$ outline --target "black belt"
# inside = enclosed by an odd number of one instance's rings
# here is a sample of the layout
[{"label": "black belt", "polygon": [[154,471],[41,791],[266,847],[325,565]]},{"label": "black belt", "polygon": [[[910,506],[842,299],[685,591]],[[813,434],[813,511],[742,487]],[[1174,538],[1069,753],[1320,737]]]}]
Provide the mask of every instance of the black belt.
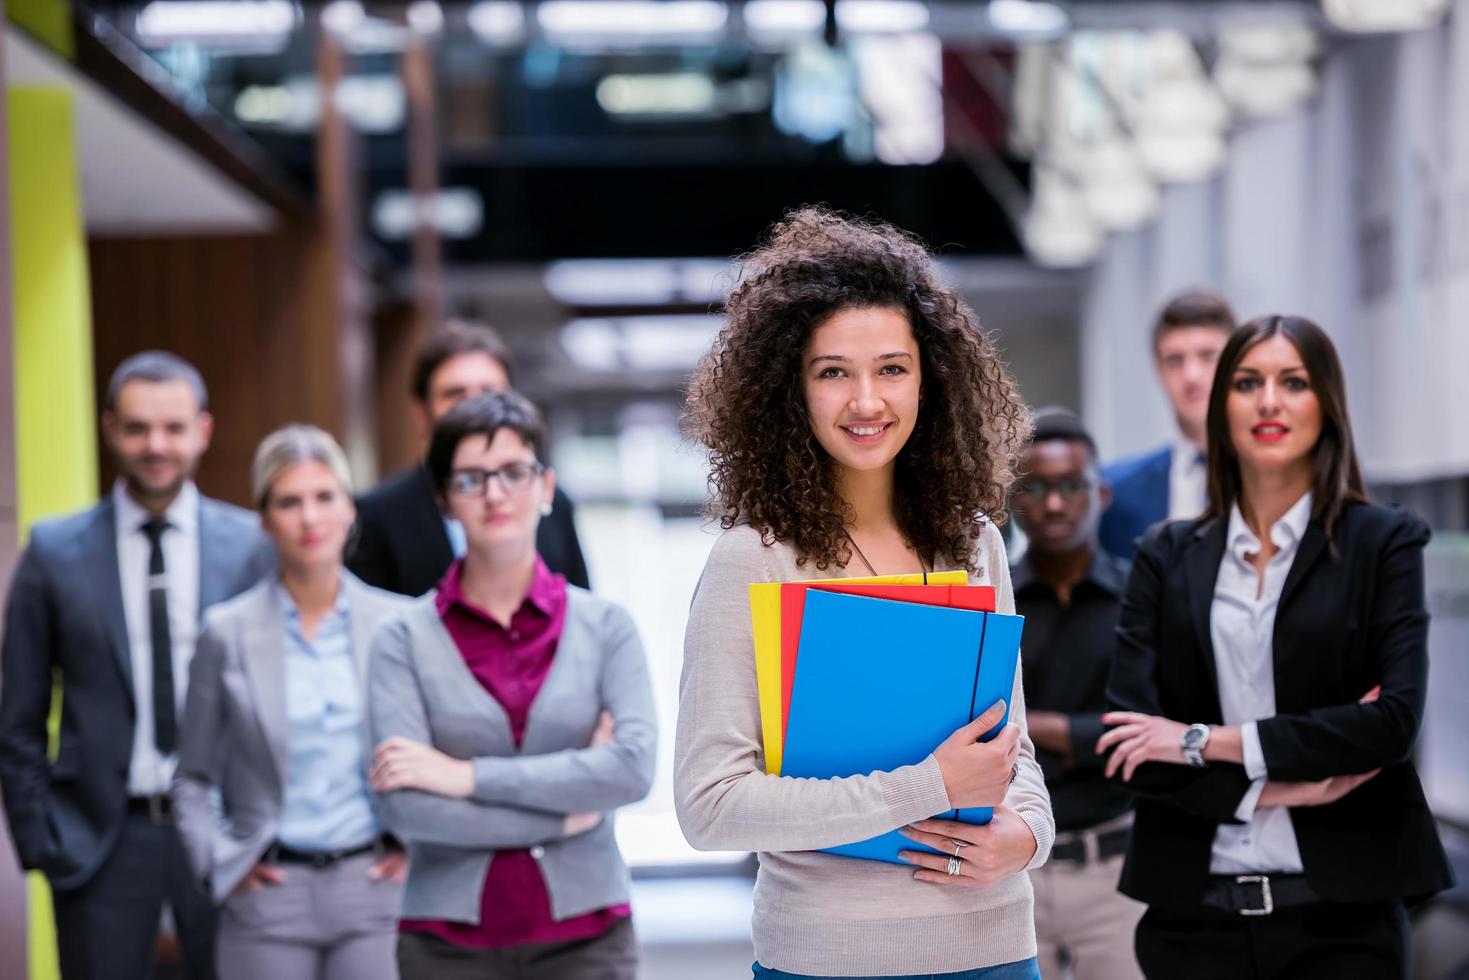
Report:
[{"label": "black belt", "polygon": [[1200,899],[1203,905],[1246,916],[1270,915],[1276,909],[1322,902],[1303,874],[1263,874],[1211,875]]},{"label": "black belt", "polygon": [[146,815],[156,824],[165,825],[171,825],[175,822],[173,805],[171,797],[167,793],[147,796],[134,796],[128,798],[127,809],[128,813]]},{"label": "black belt", "polygon": [[267,864],[297,864],[306,865],[319,869],[328,868],[346,859],[379,850],[382,846],[381,839],[375,839],[359,846],[328,851],[306,851],[294,849],[279,843],[273,844],[260,859]]},{"label": "black belt", "polygon": [[[1050,861],[1062,861],[1082,865],[1088,864],[1088,857],[1085,836],[1087,832],[1079,832],[1071,839],[1054,843],[1050,855]],[[1095,860],[1101,861],[1126,852],[1130,834],[1130,827],[1123,827],[1094,835],[1097,844]]]}]

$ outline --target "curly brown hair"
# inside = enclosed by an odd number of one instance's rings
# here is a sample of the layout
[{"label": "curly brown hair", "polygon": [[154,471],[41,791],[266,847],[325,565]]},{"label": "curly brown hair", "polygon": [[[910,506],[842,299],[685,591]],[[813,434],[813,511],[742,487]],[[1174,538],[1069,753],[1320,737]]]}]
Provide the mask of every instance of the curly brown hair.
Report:
[{"label": "curly brown hair", "polygon": [[709,512],[727,529],[744,522],[759,530],[767,544],[788,540],[797,551],[799,565],[813,559],[819,569],[848,564],[852,551],[844,528],[855,516],[838,494],[836,468],[813,434],[800,381],[802,355],[812,330],[843,309],[889,307],[905,314],[920,352],[923,407],[895,465],[895,503],[899,528],[921,557],[972,569],[976,542],[986,521],[1003,522],[1007,490],[1014,479],[1017,456],[1029,432],[1029,414],[989,335],[980,328],[977,316],[936,274],[931,254],[915,237],[885,223],[861,220],[815,206],[790,212],[743,261],[744,278],[726,300],[726,324],[694,375],[683,420],[688,434],[707,447],[714,493]]}]

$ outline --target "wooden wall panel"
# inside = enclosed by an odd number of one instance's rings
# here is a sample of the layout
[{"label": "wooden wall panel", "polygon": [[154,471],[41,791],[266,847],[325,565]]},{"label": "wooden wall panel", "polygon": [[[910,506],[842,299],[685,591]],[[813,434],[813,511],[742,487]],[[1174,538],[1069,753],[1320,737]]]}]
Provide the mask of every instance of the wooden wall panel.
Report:
[{"label": "wooden wall panel", "polygon": [[[256,445],[268,431],[292,421],[315,423],[342,439],[349,393],[339,365],[338,300],[323,239],[313,228],[297,226],[270,235],[172,238],[94,239],[90,245],[98,404],[102,404],[109,375],[125,357],[150,347],[169,350],[195,364],[204,375],[216,424],[214,443],[200,466],[198,481],[204,493],[248,506],[248,469]],[[102,489],[109,487],[116,474],[108,459],[103,458]],[[371,376],[353,384],[371,385]],[[370,390],[356,396],[371,399]]]},{"label": "wooden wall panel", "polygon": [[376,411],[378,446],[378,464],[382,475],[391,474],[416,462],[425,450],[410,414],[410,390],[416,353],[424,335],[419,312],[411,303],[397,302],[380,307],[373,318],[376,343]]}]

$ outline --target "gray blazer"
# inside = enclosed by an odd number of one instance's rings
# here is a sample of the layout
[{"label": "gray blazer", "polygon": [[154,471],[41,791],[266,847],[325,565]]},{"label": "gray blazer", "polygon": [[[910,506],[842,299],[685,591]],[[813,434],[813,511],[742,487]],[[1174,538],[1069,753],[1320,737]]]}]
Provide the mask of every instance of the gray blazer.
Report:
[{"label": "gray blazer", "polygon": [[[650,682],[642,645],[632,620],[623,608],[569,585],[566,620],[550,672],[529,713],[522,747],[515,747],[505,711],[474,677],[437,613],[433,592],[417,600],[406,614],[384,627],[373,640],[369,673],[370,726],[375,744],[395,735],[430,744],[449,755],[475,762],[475,791],[469,799],[453,799],[414,790],[399,790],[379,797],[387,828],[409,845],[410,863],[403,908],[404,917],[478,923],[484,879],[496,850],[529,848],[545,876],[553,918],[558,921],[628,901],[629,875],[615,843],[611,810],[645,797],[651,785],[655,765],[656,723]],[[570,838],[562,836],[565,814],[601,812],[605,818],[592,830]],[[617,727],[613,744],[588,748],[601,710],[610,711]]]},{"label": "gray blazer", "polygon": [[[0,786],[13,840],[23,867],[43,870],[56,890],[72,890],[89,881],[111,852],[127,818],[127,783],[134,733],[134,686],[116,543],[116,517],[110,493],[87,511],[36,524],[15,572],[5,613],[0,692]],[[274,566],[274,555],[254,513],[202,496],[199,503],[199,609],[240,594]],[[53,703],[53,684],[59,672],[63,689],[58,754],[48,759],[47,719]]]},{"label": "gray blazer", "polygon": [[[222,902],[275,841],[289,760],[285,659],[285,613],[271,576],[241,595],[208,611],[192,663],[180,738],[180,754],[172,790],[179,829],[191,867],[217,902]],[[352,644],[365,692],[369,643],[377,628],[410,605],[407,599],[369,586],[344,570],[341,584],[348,597]],[[372,744],[364,734],[364,750],[370,753]]]}]

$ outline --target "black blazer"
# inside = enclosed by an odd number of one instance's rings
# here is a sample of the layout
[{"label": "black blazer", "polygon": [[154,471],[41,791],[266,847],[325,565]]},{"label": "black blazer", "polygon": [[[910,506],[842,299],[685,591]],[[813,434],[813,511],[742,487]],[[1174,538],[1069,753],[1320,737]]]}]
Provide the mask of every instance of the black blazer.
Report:
[{"label": "black blazer", "polygon": [[[453,560],[452,548],[428,473],[421,464],[391,476],[358,500],[358,523],[356,540],[348,550],[347,567],[367,584],[405,595],[418,597],[436,586]],[[587,568],[575,530],[571,502],[558,486],[554,496],[552,513],[540,520],[536,548],[551,571],[564,575],[570,584],[589,589]]]},{"label": "black blazer", "polygon": [[[3,642],[3,683],[0,687],[0,781],[12,837],[23,867],[43,870],[58,891],[84,885],[110,853],[125,820],[135,712],[131,661],[118,564],[114,507],[109,495],[89,510],[35,526],[15,572],[6,609]],[[255,514],[209,498],[200,498],[199,522],[200,560],[199,611],[244,591],[273,568],[273,553]],[[60,674],[63,693],[59,747],[54,762],[48,758],[47,720],[52,702],[53,671]]]},{"label": "black blazer", "polygon": [[[1378,901],[1425,896],[1449,887],[1453,880],[1411,757],[1424,709],[1428,661],[1423,552],[1430,535],[1426,524],[1402,510],[1350,504],[1339,520],[1330,543],[1318,520],[1309,524],[1284,585],[1273,633],[1276,715],[1257,725],[1269,779],[1308,782],[1381,768],[1379,775],[1332,805],[1290,810],[1306,876],[1326,901]],[[1226,534],[1225,521],[1170,522],[1154,527],[1142,540],[1125,593],[1107,696],[1111,708],[1159,715],[1186,723],[1222,723],[1210,629],[1211,605]],[[1214,763],[1202,770],[1161,763],[1144,763],[1128,784],[1138,796],[1134,829],[1120,888],[1143,902],[1177,906],[1197,905],[1209,871],[1213,838],[1220,823],[1230,821],[1250,782],[1241,765]],[[1376,703],[1358,704],[1358,699],[1377,683],[1383,688]]]}]

